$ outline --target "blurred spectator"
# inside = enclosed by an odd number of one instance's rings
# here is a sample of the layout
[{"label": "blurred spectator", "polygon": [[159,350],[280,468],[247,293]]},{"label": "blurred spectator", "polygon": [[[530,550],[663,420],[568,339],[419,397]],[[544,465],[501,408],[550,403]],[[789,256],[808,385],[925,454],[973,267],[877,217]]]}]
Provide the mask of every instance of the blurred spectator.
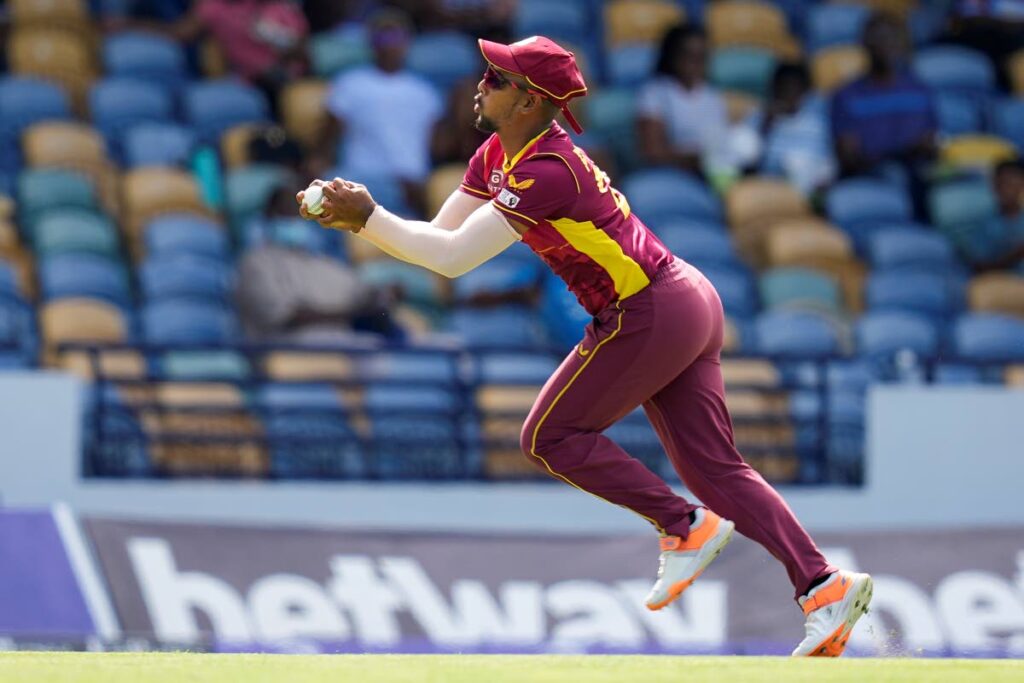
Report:
[{"label": "blurred spectator", "polygon": [[1024,269],[1024,160],[1001,162],[995,169],[993,177],[993,188],[996,198],[998,214],[989,219],[978,232],[965,245],[966,255],[972,266],[979,271],[1012,268]]},{"label": "blurred spectator", "polygon": [[283,127],[276,125],[271,125],[260,128],[249,141],[247,152],[250,163],[263,163],[284,166],[300,177],[312,176],[308,169],[302,148],[298,141],[288,135]]},{"label": "blurred spectator", "polygon": [[654,78],[641,89],[637,105],[639,145],[643,162],[652,165],[672,165],[696,173],[702,173],[702,157],[715,154],[727,144],[728,116],[725,102],[720,93],[706,83],[706,69],[708,57],[708,41],[703,31],[692,26],[675,26],[663,38]]},{"label": "blurred spectator", "polygon": [[434,128],[431,143],[431,156],[434,164],[459,163],[467,163],[479,146],[488,138],[489,134],[479,131],[475,126],[474,97],[477,93],[478,81],[467,79],[456,84],[449,93],[446,109]]},{"label": "blurred spectator", "polygon": [[236,295],[240,319],[248,338],[261,341],[298,341],[319,342],[351,340],[354,330],[401,338],[404,333],[394,324],[389,310],[392,296],[390,291],[379,290],[361,281],[353,269],[344,263],[324,253],[330,240],[337,242],[339,234],[321,228],[314,223],[297,218],[293,185],[279,187],[270,197],[263,215],[246,227],[247,240],[251,245],[239,261]]},{"label": "blurred spectator", "polygon": [[336,163],[343,173],[358,181],[380,176],[401,181],[408,206],[423,214],[423,184],[430,171],[430,142],[432,128],[443,112],[443,100],[429,82],[405,68],[406,55],[411,39],[411,25],[406,15],[396,10],[385,10],[372,17],[368,24],[375,64],[345,71],[334,80],[327,95],[326,105],[331,114],[323,145],[328,154],[337,149]]},{"label": "blurred spectator", "polygon": [[517,4],[516,0],[386,0],[385,4],[400,8],[406,12],[421,31],[450,29],[460,31],[475,37],[506,43],[512,38],[510,28],[511,23]]},{"label": "blurred spectator", "polygon": [[739,135],[750,133],[757,142],[751,147],[755,155],[753,159],[744,159],[744,165],[758,173],[783,176],[807,195],[832,181],[836,171],[824,102],[814,94],[808,69],[801,63],[782,63],[775,70],[767,104],[752,114],[740,129]]},{"label": "blurred spectator", "polygon": [[[276,102],[278,90],[290,81],[307,73],[306,39],[309,32],[309,26],[299,4],[291,0],[194,0],[188,12],[173,22],[149,22],[127,21],[128,26],[161,32],[183,42],[191,43],[211,36],[220,49],[231,71],[265,91],[271,102]],[[108,25],[111,29],[124,27],[126,22],[116,21]]]},{"label": "blurred spectator", "polygon": [[1024,49],[1024,0],[957,0],[951,15],[947,40],[972,48],[986,54],[992,62],[999,75],[1003,88],[1009,88],[1010,81],[1006,66],[1007,57],[1019,50]]},{"label": "blurred spectator", "polygon": [[909,40],[905,27],[896,17],[883,13],[876,13],[866,22],[863,33],[863,44],[869,56],[869,69],[867,74],[840,89],[833,97],[831,115],[832,132],[841,175],[848,176],[887,171],[882,165],[895,166],[908,181],[918,214],[923,214],[924,178],[927,164],[935,158],[937,121],[933,99],[927,87],[910,73],[907,64]]}]

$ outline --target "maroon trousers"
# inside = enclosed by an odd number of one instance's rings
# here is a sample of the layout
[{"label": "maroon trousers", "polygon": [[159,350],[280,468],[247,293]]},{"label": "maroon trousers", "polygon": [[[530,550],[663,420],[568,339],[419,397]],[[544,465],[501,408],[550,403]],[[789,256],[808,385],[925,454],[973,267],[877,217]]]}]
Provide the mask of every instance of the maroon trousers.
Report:
[{"label": "maroon trousers", "polygon": [[544,386],[523,427],[520,444],[526,456],[551,476],[645,517],[661,534],[688,536],[688,514],[698,506],[675,494],[662,479],[601,433],[611,425],[642,404],[683,483],[711,510],[735,523],[738,531],[759,543],[784,564],[799,597],[815,579],[833,570],[780,495],[744,461],[734,444],[731,420],[726,408],[720,362],[724,322],[722,304],[712,284],[695,268],[679,260],[662,269],[646,289],[601,311],[586,329],[585,337]]}]

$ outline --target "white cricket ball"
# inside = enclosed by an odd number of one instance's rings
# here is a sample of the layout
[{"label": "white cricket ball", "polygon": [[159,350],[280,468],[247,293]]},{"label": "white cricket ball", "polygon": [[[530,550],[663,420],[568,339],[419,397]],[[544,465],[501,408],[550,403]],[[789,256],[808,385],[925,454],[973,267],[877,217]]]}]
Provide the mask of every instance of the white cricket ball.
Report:
[{"label": "white cricket ball", "polygon": [[318,185],[310,185],[305,191],[303,197],[303,206],[307,213],[316,216],[323,214],[322,204],[323,200],[323,193],[322,186]]}]

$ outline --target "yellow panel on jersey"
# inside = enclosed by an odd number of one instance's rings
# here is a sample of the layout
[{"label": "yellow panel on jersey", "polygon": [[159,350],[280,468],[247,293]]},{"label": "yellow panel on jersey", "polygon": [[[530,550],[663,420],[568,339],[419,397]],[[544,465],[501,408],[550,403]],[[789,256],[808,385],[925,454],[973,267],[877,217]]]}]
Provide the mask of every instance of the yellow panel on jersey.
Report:
[{"label": "yellow panel on jersey", "polygon": [[621,246],[606,233],[598,228],[591,221],[577,222],[567,218],[548,221],[559,232],[574,249],[588,256],[608,273],[612,280],[620,299],[624,299],[641,290],[649,284],[649,278],[637,262],[625,254]]}]

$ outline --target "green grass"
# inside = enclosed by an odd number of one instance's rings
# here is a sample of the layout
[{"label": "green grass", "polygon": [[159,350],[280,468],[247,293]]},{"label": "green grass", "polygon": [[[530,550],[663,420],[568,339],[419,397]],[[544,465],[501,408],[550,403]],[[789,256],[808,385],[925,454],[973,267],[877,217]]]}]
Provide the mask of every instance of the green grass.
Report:
[{"label": "green grass", "polygon": [[773,657],[565,656],[431,655],[224,655],[181,653],[80,653],[18,652],[0,654],[0,680],[4,683],[226,683],[238,681],[246,683],[400,683],[629,683],[674,683],[770,681],[774,683],[807,682],[841,682],[876,683],[890,681],[983,683],[1019,682],[1024,680],[1024,661],[1002,660],[875,659],[803,660]]}]

